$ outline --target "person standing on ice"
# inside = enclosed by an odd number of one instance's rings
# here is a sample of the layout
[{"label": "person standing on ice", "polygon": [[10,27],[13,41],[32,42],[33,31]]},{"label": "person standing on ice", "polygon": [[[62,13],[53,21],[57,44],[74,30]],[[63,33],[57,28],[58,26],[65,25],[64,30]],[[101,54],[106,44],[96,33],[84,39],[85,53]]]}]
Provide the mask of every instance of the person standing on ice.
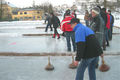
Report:
[{"label": "person standing on ice", "polygon": [[106,33],[106,39],[107,45],[105,46],[109,46],[109,36],[110,24],[110,15],[107,13],[106,8],[102,8],[103,11],[104,9],[104,13],[105,12],[107,16],[107,20],[106,27],[107,28]]},{"label": "person standing on ice", "polygon": [[114,17],[111,13],[111,10],[108,10],[108,14],[110,15],[110,30],[109,35],[109,39],[112,40],[112,36],[113,28],[114,21]]},{"label": "person standing on ice", "polygon": [[106,36],[107,26],[106,28],[107,20],[107,15],[105,11],[98,5],[97,6],[100,10],[100,16],[101,16],[103,20],[102,20],[104,24],[103,26],[104,30],[104,34],[103,43],[103,50],[106,50]]},{"label": "person standing on ice", "polygon": [[90,14],[92,14],[92,18],[93,18],[90,24],[90,28],[95,32],[95,35],[99,42],[101,47],[103,46],[104,30],[104,23],[102,18],[100,14],[100,9],[97,7],[96,7],[92,9],[92,13]]},{"label": "person standing on ice", "polygon": [[58,38],[57,39],[61,38],[60,37],[59,33],[58,33],[57,29],[60,25],[60,21],[58,17],[53,14],[55,13],[50,13],[52,17],[51,20],[51,24],[53,24],[54,31],[53,38],[55,38],[56,34]]},{"label": "person standing on ice", "polygon": [[74,53],[76,50],[75,37],[75,35],[73,29],[72,29],[70,24],[68,24],[72,18],[69,10],[68,12],[67,10],[66,14],[65,19],[63,19],[60,25],[60,28],[65,34],[66,39],[67,43],[67,51],[71,52],[71,42],[70,41],[72,40],[73,49]]},{"label": "person standing on ice", "polygon": [[[63,19],[65,19],[66,14],[69,13],[70,13],[70,9],[67,9],[64,14]],[[63,31],[62,36],[66,37],[65,36],[65,33]]]},{"label": "person standing on ice", "polygon": [[[87,67],[88,67],[89,79],[90,80],[96,80],[96,73],[95,68],[97,61],[98,63],[99,57],[99,56],[103,57],[103,52],[99,43],[95,36],[94,32],[88,27],[87,27],[80,23],[79,19],[73,18],[70,22],[71,26],[75,32],[75,40],[77,47],[77,51],[76,55],[75,62],[74,61],[75,66],[78,66],[77,70],[76,79],[74,80],[83,80],[84,76],[84,73]],[[80,60],[80,65],[79,63]]]},{"label": "person standing on ice", "polygon": [[52,32],[53,30],[52,31],[51,20],[51,16],[48,14],[46,14],[46,18],[45,22],[46,24],[46,20],[48,22],[46,28],[45,27],[45,32],[47,32],[49,25]]},{"label": "person standing on ice", "polygon": [[[104,28],[105,28],[103,19],[100,14],[100,9],[98,7],[94,7],[96,8],[93,8],[91,14],[92,14],[92,18],[93,18],[90,24],[90,28],[94,31],[96,37],[101,47],[103,47],[104,33]],[[96,67],[97,69],[99,64],[97,62]]]}]

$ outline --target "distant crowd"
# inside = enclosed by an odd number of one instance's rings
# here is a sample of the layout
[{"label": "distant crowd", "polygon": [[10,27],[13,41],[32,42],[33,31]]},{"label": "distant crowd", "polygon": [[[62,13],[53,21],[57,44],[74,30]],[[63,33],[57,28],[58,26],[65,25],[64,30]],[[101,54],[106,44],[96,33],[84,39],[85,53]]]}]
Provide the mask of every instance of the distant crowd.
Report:
[{"label": "distant crowd", "polygon": [[[86,26],[90,27],[95,33],[97,38],[98,39],[100,43],[103,48],[103,50],[106,50],[106,46],[110,46],[109,41],[110,40],[112,40],[112,36],[114,21],[114,17],[111,12],[111,10],[106,10],[106,8],[101,8],[100,6],[96,6],[98,7],[91,9],[91,10],[89,13],[88,10],[86,10],[84,18]],[[92,16],[92,10],[95,10],[96,14],[96,15],[93,14]],[[100,34],[101,32],[101,36]]]}]

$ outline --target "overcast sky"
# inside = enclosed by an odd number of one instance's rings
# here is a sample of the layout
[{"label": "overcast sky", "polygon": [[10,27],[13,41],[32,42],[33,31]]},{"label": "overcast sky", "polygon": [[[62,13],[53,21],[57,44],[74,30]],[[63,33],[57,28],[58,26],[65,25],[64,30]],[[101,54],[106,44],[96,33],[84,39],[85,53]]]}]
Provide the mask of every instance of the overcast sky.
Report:
[{"label": "overcast sky", "polygon": [[[72,5],[75,0],[34,0],[36,5],[37,5],[41,4],[45,2],[49,2],[55,6],[58,5],[65,4]],[[4,0],[11,3],[17,7],[25,7],[32,6],[33,2],[33,0]]]}]

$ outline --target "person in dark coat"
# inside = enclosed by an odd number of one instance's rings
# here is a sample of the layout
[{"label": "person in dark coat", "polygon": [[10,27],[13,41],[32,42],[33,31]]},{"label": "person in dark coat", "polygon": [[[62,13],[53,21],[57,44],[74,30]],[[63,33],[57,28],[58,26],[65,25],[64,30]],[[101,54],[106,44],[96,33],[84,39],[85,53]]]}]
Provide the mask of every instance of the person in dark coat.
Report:
[{"label": "person in dark coat", "polygon": [[102,18],[100,14],[100,9],[97,7],[96,7],[92,9],[92,18],[93,18],[90,24],[90,28],[95,32],[96,37],[98,40],[102,48],[103,44],[104,32],[104,23]]},{"label": "person in dark coat", "polygon": [[[106,46],[109,46],[109,42],[108,33],[110,26],[108,25],[109,19],[108,18],[108,14],[106,12],[106,8],[102,8],[102,12],[104,13],[105,18],[102,20],[105,20],[105,41],[106,39],[105,44]],[[107,45],[106,44],[107,42]]]},{"label": "person in dark coat", "polygon": [[[70,22],[72,29],[73,27],[73,31],[75,31],[75,40],[77,47],[77,51],[76,55],[75,62],[74,61],[75,66],[78,66],[77,70],[76,79],[74,80],[83,80],[84,76],[84,73],[87,67],[88,67],[89,76],[90,80],[96,80],[95,66],[99,59],[99,56],[103,57],[103,52],[99,43],[95,36],[94,32],[88,27],[87,27],[80,23],[79,19],[73,18],[73,20],[72,18]],[[80,65],[79,63],[80,60]]]},{"label": "person in dark coat", "polygon": [[47,32],[49,25],[52,32],[51,20],[51,16],[48,14],[46,14],[46,15],[45,24],[47,20],[47,22],[48,22],[46,27],[45,32]]},{"label": "person in dark coat", "polygon": [[108,14],[110,15],[110,30],[109,35],[109,39],[112,40],[112,36],[113,28],[114,21],[114,17],[111,13],[111,10],[108,10]]},{"label": "person in dark coat", "polygon": [[100,14],[102,18],[104,23],[103,28],[104,26],[104,31],[103,44],[103,50],[106,50],[106,34],[107,30],[106,26],[107,22],[107,15],[104,9],[103,8],[102,10],[100,6],[97,6],[100,10]]},{"label": "person in dark coat", "polygon": [[53,14],[55,13],[51,13],[52,18],[51,19],[51,24],[53,24],[54,31],[53,38],[55,38],[56,34],[59,40],[60,36],[57,30],[57,29],[60,25],[60,21],[58,17]]},{"label": "person in dark coat", "polygon": [[[100,14],[100,9],[97,7],[96,7],[92,9],[92,13],[90,14],[92,14],[92,18],[93,18],[90,24],[90,28],[95,32],[95,35],[97,39],[98,40],[101,47],[103,47],[104,33],[104,29],[105,27],[104,22]],[[97,69],[99,64],[97,62],[96,67]]]}]

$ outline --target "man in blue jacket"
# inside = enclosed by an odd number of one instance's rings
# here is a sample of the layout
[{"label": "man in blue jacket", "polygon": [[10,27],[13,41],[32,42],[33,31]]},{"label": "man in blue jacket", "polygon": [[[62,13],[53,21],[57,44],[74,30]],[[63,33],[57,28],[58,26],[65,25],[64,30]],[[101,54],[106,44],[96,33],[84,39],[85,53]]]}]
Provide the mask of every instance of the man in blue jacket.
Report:
[{"label": "man in blue jacket", "polygon": [[[77,66],[78,66],[77,72],[76,77],[76,79],[74,80],[83,80],[84,74],[85,71],[88,66],[89,76],[90,80],[96,80],[95,66],[99,59],[100,54],[102,58],[103,56],[103,52],[99,43],[95,36],[94,32],[89,28],[85,26],[79,22],[79,19],[75,18],[74,18],[72,19],[71,20],[69,24],[71,24],[71,26],[75,32],[75,40],[77,47],[77,51],[76,55],[75,64]],[[81,62],[79,65],[79,67],[78,64],[80,60]]]}]

